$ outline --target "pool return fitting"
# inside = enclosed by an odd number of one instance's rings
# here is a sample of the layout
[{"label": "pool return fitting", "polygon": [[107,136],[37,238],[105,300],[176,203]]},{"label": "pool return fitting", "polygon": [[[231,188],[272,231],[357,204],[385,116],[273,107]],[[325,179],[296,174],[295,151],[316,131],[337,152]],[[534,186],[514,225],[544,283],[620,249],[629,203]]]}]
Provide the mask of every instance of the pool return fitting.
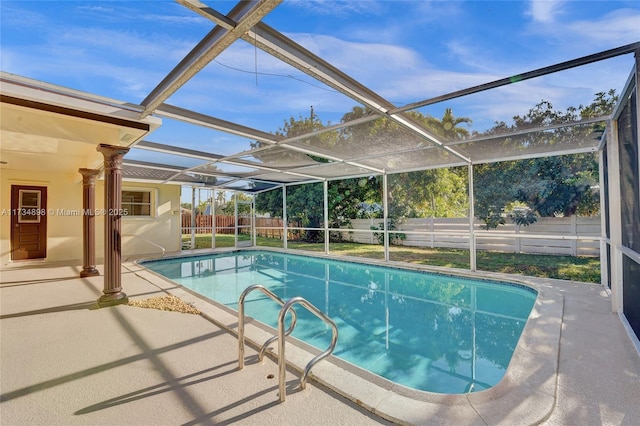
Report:
[{"label": "pool return fitting", "polygon": [[[244,368],[244,303],[245,299],[249,293],[256,290],[260,291],[282,306],[278,316],[278,334],[268,339],[262,346],[259,352],[259,361],[262,361],[266,349],[273,341],[278,340],[279,395],[280,402],[284,402],[286,398],[286,377],[285,344],[286,337],[292,333],[295,327],[297,320],[297,316],[293,306],[299,304],[303,306],[312,313],[329,325],[332,329],[332,335],[331,342],[328,348],[323,352],[314,357],[305,367],[300,378],[300,388],[305,390],[307,377],[312,367],[321,360],[329,356],[333,351],[337,343],[338,335],[338,330],[334,321],[332,320],[316,307],[305,299],[301,297],[295,297],[285,302],[271,291],[261,285],[256,284],[248,287],[243,291],[239,298],[238,307],[238,341],[239,369]],[[284,325],[286,315],[290,309],[292,318],[289,328],[285,331]]]}]

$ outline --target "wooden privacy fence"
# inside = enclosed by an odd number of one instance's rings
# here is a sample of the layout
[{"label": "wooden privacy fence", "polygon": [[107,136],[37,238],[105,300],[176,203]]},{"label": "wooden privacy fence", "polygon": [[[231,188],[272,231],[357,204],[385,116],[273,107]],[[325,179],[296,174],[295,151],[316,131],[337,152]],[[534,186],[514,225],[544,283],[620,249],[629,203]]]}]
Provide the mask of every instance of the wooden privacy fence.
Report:
[{"label": "wooden privacy fence", "polygon": [[[283,231],[283,220],[280,218],[269,218],[259,217],[255,219],[256,234],[259,236],[282,239]],[[235,216],[223,216],[219,215],[215,216],[216,228],[216,234],[235,234]],[[195,234],[212,234],[212,228],[213,216],[209,215],[196,215],[195,220]],[[191,214],[182,214],[181,218],[182,224],[182,234],[189,234],[191,227]],[[239,217],[239,226],[250,226],[250,218]]]},{"label": "wooden privacy fence", "polygon": [[[216,222],[216,234],[235,234],[235,216],[215,216]],[[195,215],[195,234],[211,234],[212,230],[213,216],[209,215]],[[182,228],[182,234],[189,234],[191,226],[191,214],[181,214]],[[240,223],[242,226],[242,217]]]},{"label": "wooden privacy fence", "polygon": [[[540,254],[546,254],[598,256],[600,248],[599,238],[601,234],[601,217],[572,217],[540,218],[528,227],[509,223],[488,231],[481,228],[482,222],[475,220],[474,227],[477,250]],[[398,227],[396,231],[405,234],[405,239],[396,243],[401,245],[434,248],[439,247],[465,249],[469,249],[469,218],[435,218],[405,219]],[[381,219],[351,219],[352,230],[342,230],[343,238],[360,243],[378,244],[378,238],[369,227],[382,225]],[[515,234],[521,238],[516,238]]]},{"label": "wooden privacy fence", "polygon": [[256,233],[258,236],[282,239],[283,235],[284,222],[282,218],[264,218],[258,217],[255,219]]}]

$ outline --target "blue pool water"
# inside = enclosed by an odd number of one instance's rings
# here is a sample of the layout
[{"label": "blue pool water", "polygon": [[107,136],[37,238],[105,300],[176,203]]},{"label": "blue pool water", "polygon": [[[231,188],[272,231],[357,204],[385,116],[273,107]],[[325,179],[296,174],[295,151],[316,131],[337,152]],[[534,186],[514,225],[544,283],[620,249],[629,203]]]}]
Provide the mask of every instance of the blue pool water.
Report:
[{"label": "blue pool water", "polygon": [[[348,262],[264,251],[242,251],[213,255],[145,262],[144,266],[198,293],[236,310],[239,296],[247,286],[261,283],[284,300],[301,295],[334,320],[339,328],[339,339],[334,355],[390,380],[415,389],[448,394],[480,391],[496,385],[503,377],[536,298],[535,290],[520,286]],[[323,350],[330,344],[331,328],[301,306],[296,309],[298,320],[293,336]],[[252,292],[245,301],[245,314],[275,328],[280,306],[260,292]]]}]

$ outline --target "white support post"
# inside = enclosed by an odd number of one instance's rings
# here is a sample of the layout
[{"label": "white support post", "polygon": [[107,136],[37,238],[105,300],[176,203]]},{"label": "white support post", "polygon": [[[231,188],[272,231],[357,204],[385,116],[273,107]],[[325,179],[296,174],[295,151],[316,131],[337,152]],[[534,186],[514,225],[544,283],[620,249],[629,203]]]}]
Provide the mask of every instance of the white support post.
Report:
[{"label": "white support post", "polygon": [[233,191],[234,207],[234,217],[235,221],[234,232],[234,247],[238,248],[238,228],[239,224],[238,211],[238,207],[237,192]]},{"label": "white support post", "polygon": [[211,203],[212,225],[212,249],[216,249],[216,221],[215,200],[215,190],[211,190]]},{"label": "white support post", "polygon": [[191,217],[191,250],[195,249],[195,240],[196,220],[196,209],[195,205],[196,193],[196,188],[194,185],[192,188],[192,194]]},{"label": "white support post", "polygon": [[[577,217],[575,214],[570,217],[570,233],[573,237],[578,235],[577,224]],[[571,252],[572,256],[577,256],[578,254],[578,242],[579,241],[571,239],[570,242]]]},{"label": "white support post", "polygon": [[470,271],[477,271],[477,266],[475,231],[474,227],[475,221],[474,198],[474,190],[473,169],[473,165],[470,163],[468,166],[469,206],[469,238],[470,260]]},{"label": "white support post", "polygon": [[611,125],[607,127],[607,141],[609,190],[608,194],[609,206],[610,242],[611,260],[610,258],[611,271],[612,312],[617,313],[623,313],[622,268],[622,254],[618,248],[622,241],[621,216],[620,184],[618,138],[618,129],[617,120],[612,120]]},{"label": "white support post", "polygon": [[329,254],[330,249],[329,238],[329,221],[328,217],[329,213],[328,202],[328,181],[325,179],[323,183],[323,188],[324,218],[324,234],[325,250],[325,254]]},{"label": "white support post", "polygon": [[[601,149],[598,156],[599,176],[599,189],[600,211],[601,234],[600,237],[600,260],[601,280],[601,284],[607,288],[609,287],[608,274],[608,261],[607,246],[608,242],[606,233],[607,219],[605,212],[605,204],[608,202],[605,199],[605,180],[604,153]],[[606,139],[607,145],[612,142],[610,140]]]},{"label": "white support post", "polygon": [[429,220],[430,243],[430,248],[435,248],[435,233],[434,235],[435,229],[435,217],[434,219],[435,210],[431,217]]},{"label": "white support post", "polygon": [[384,261],[390,261],[389,244],[388,219],[388,176],[385,171],[382,176],[383,178],[383,224],[384,246]]},{"label": "white support post", "polygon": [[283,198],[282,196],[283,202],[283,248],[286,250],[288,247],[288,229],[287,206],[287,198],[286,193],[287,187],[283,185],[282,189],[283,193]]},{"label": "white support post", "polygon": [[257,240],[256,221],[255,200],[256,195],[254,194],[252,198],[250,206],[251,210],[251,214],[250,216],[252,221],[251,224],[251,228],[253,247],[257,247]]}]

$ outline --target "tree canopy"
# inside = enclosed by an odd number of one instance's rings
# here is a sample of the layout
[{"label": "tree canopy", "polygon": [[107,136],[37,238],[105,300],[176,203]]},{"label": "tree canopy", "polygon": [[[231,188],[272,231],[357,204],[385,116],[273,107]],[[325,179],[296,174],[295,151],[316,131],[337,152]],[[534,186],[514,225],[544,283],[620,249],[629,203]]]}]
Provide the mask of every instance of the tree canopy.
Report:
[{"label": "tree canopy", "polygon": [[[599,183],[597,155],[588,153],[479,164],[474,166],[475,215],[484,222],[486,228],[496,227],[509,217],[517,223],[528,225],[538,216],[594,215],[599,213],[598,193],[594,189]],[[389,176],[389,217],[397,221],[407,217],[468,217],[468,167],[453,167],[394,174]],[[551,103],[543,100],[523,115],[514,116],[511,123],[497,122],[481,136],[507,134],[517,135],[505,139],[504,143],[529,145],[534,144],[561,144],[576,138],[584,138],[586,133],[603,132],[603,123],[564,127],[559,125],[611,113],[618,98],[614,90],[597,93],[593,102],[586,106],[571,107],[564,111],[555,110]],[[328,181],[329,225],[331,229],[348,225],[350,219],[365,217],[382,217],[382,184],[380,176],[373,175],[364,177]],[[311,135],[304,143],[329,150],[339,145],[354,146],[353,141],[367,141],[362,146],[383,146],[390,143],[397,143],[398,138],[417,138],[389,118],[381,117],[335,131]],[[324,220],[323,186],[321,182],[287,186],[287,217],[302,227],[322,228]],[[445,141],[458,140],[481,135],[471,132],[465,127],[473,122],[470,118],[455,116],[452,108],[446,108],[440,119],[414,111],[408,113],[410,118],[424,126],[437,137]],[[286,138],[310,133],[328,127],[316,116],[286,119],[276,134]],[[278,216],[283,215],[282,190],[273,190],[256,196],[256,210]],[[372,115],[373,111],[358,105],[342,117],[342,123]],[[290,157],[320,163],[331,160],[291,151]],[[323,234],[317,232],[306,232],[305,239],[322,240]],[[527,133],[519,131],[551,125],[550,130]],[[254,142],[254,148],[262,145],[258,142]]]},{"label": "tree canopy", "polygon": [[[521,219],[524,224],[534,222],[536,216],[545,217],[578,215],[591,216],[599,213],[599,195],[596,190],[599,183],[599,171],[597,153],[583,153],[578,154],[544,157],[484,164],[474,166],[474,180],[475,210],[476,216],[484,221],[487,228],[492,228],[503,222],[505,215]],[[550,102],[542,101],[522,116],[514,116],[512,125],[501,122],[496,123],[486,134],[495,134],[539,127],[574,122],[582,119],[593,118],[611,113],[618,99],[613,89],[607,93],[601,92],[596,94],[593,102],[588,106],[571,107],[564,111],[556,111]],[[604,129],[604,123],[560,128],[549,131],[528,133],[520,137],[522,143],[559,144],[575,138],[583,138],[592,133],[599,135]],[[528,220],[507,208],[514,203],[525,206],[528,211]]]}]

